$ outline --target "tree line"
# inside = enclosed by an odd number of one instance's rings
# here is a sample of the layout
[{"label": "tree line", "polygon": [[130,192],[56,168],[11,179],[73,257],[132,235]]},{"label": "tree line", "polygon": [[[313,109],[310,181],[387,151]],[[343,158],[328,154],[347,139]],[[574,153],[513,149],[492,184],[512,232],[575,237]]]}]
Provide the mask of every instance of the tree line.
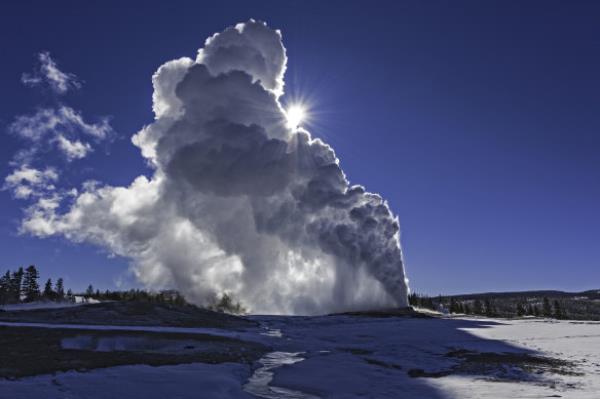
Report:
[{"label": "tree line", "polygon": [[140,302],[163,303],[182,306],[188,304],[184,296],[175,290],[166,290],[155,292],[137,289],[133,289],[122,291],[112,291],[108,290],[102,291],[96,289],[90,284],[83,295],[84,298],[89,299],[93,299],[101,301],[133,301]]},{"label": "tree line", "polygon": [[491,317],[517,317],[530,316],[563,319],[567,317],[566,311],[560,301],[556,299],[552,301],[546,296],[540,301],[529,301],[524,298],[516,301],[512,300],[503,301],[502,299],[489,297],[472,299],[460,299],[453,297],[442,297],[444,296],[432,297],[412,292],[409,296],[409,305],[439,311],[445,311],[456,314],[470,314]]},{"label": "tree line", "polygon": [[166,290],[158,292],[150,292],[145,290],[133,289],[124,291],[94,290],[91,283],[83,293],[75,294],[70,289],[65,292],[64,282],[63,278],[58,278],[54,284],[51,278],[47,279],[42,290],[39,284],[39,272],[34,264],[26,268],[21,267],[13,271],[8,270],[0,279],[0,305],[27,303],[38,301],[62,301],[75,302],[77,296],[82,298],[86,301],[92,299],[100,301],[132,301],[162,303],[177,305],[186,305],[188,301],[176,290]]},{"label": "tree line", "polygon": [[54,300],[52,301],[74,300],[72,290],[69,290],[65,293],[63,278],[57,278],[55,285],[49,277],[45,284],[43,290],[41,290],[38,282],[39,278],[39,273],[35,265],[31,265],[26,268],[21,267],[13,271],[7,270],[5,274],[0,277],[0,304],[13,304],[25,302],[32,302],[42,300]]}]

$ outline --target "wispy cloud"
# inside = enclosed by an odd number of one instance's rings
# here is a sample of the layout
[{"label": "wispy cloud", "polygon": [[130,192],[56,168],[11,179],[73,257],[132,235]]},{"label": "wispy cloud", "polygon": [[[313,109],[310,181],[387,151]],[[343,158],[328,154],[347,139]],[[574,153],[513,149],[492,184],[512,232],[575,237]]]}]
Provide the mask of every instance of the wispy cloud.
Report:
[{"label": "wispy cloud", "polygon": [[54,184],[58,179],[58,172],[53,168],[48,168],[41,170],[26,165],[22,165],[5,178],[3,189],[10,190],[15,198],[22,199],[27,199],[31,197],[41,197],[55,190]]},{"label": "wispy cloud", "polygon": [[[94,121],[86,120],[79,111],[56,100],[55,105],[38,108],[32,113],[17,115],[7,129],[9,134],[19,138],[24,142],[23,147],[17,151],[9,163],[13,170],[0,185],[0,190],[10,191],[14,198],[30,201],[30,205],[24,209],[25,214],[39,216],[36,225],[41,231],[46,231],[53,221],[48,216],[56,210],[64,199],[77,194],[77,190],[60,188],[59,179],[63,171],[60,167],[48,165],[49,155],[53,153],[58,154],[64,161],[69,162],[84,158],[93,151],[93,145],[113,138],[115,133],[107,117],[102,117]],[[48,52],[43,52],[38,55],[39,63],[32,73],[22,74],[21,81],[28,86],[47,86],[57,95],[65,94],[68,90],[81,88],[81,82],[74,74],[61,71]]]},{"label": "wispy cloud", "polygon": [[81,87],[82,83],[74,74],[61,71],[58,67],[56,62],[52,59],[49,52],[42,52],[38,54],[38,64],[32,73],[23,73],[21,77],[21,82],[27,86],[33,87],[46,84],[57,94],[64,94],[71,89],[77,89]]},{"label": "wispy cloud", "polygon": [[21,158],[26,161],[37,154],[38,150],[42,148],[46,149],[54,147],[61,151],[68,161],[85,157],[92,149],[90,143],[84,140],[100,141],[111,137],[114,131],[110,125],[108,118],[102,118],[96,123],[86,122],[78,111],[63,105],[56,108],[42,108],[31,114],[19,115],[8,128],[9,132],[31,142],[28,150],[21,153]]},{"label": "wispy cloud", "polygon": [[70,140],[66,138],[62,135],[58,135],[57,138],[58,147],[59,147],[69,161],[76,159],[80,159],[85,157],[88,153],[92,151],[91,144],[82,142],[79,140]]}]

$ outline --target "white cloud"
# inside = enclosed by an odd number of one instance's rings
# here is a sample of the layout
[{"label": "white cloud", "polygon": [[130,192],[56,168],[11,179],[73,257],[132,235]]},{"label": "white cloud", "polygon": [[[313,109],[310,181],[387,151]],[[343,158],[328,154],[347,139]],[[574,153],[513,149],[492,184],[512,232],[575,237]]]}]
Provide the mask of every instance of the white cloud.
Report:
[{"label": "white cloud", "polygon": [[48,52],[42,52],[38,54],[39,66],[35,69],[33,73],[24,73],[21,78],[22,83],[31,87],[40,85],[46,83],[56,94],[64,94],[70,89],[77,89],[81,87],[81,83],[75,75],[70,73],[66,73],[60,70],[57,65]]},{"label": "white cloud", "polygon": [[[56,196],[45,196],[28,208],[20,230],[38,236],[62,235],[75,242],[86,241],[106,248],[109,252],[133,259],[133,271],[140,281],[151,287],[174,286],[199,304],[217,292],[230,292],[255,312],[319,313],[380,306],[407,305],[407,287],[399,238],[398,220],[381,197],[349,183],[332,148],[303,130],[288,129],[279,98],[283,90],[283,75],[287,60],[280,33],[259,22],[249,21],[208,38],[196,61],[185,58],[166,63],[153,75],[155,120],[131,139],[156,170],[150,179],[140,175],[128,188],[86,184],[81,193],[74,194],[65,212],[60,212]],[[26,136],[37,136],[25,128]]]},{"label": "white cloud", "polygon": [[93,150],[90,144],[82,139],[86,138],[98,142],[111,137],[114,132],[107,118],[102,118],[98,123],[90,123],[85,121],[80,113],[67,106],[62,105],[56,108],[42,108],[31,114],[17,116],[8,129],[13,134],[29,141],[30,146],[25,150],[20,152],[17,157],[17,163],[30,162],[32,158],[36,156],[40,149],[48,149],[54,146],[70,161],[83,158]]},{"label": "white cloud", "polygon": [[251,76],[254,81],[259,81],[263,87],[279,96],[283,94],[284,83],[283,78],[286,68],[287,59],[286,52],[281,39],[281,34],[278,30],[264,29],[265,24],[251,20],[247,23],[241,23],[215,34],[206,40],[204,48],[199,49],[196,62],[206,65],[211,73],[215,75],[232,71],[243,71]]},{"label": "white cloud", "polygon": [[39,197],[55,190],[54,182],[58,181],[58,175],[55,169],[51,168],[47,168],[44,170],[39,170],[23,164],[20,168],[13,170],[13,172],[5,178],[3,189],[11,190],[15,197],[21,199],[26,199],[32,197]]},{"label": "white cloud", "polygon": [[86,123],[80,113],[69,107],[63,105],[56,108],[42,108],[33,114],[16,116],[15,120],[9,127],[9,131],[19,136],[33,141],[37,141],[48,135],[54,135],[60,131],[74,133],[81,133],[99,139],[104,139],[112,133],[112,129],[107,118],[103,118],[97,123]]},{"label": "white cloud", "polygon": [[154,74],[152,78],[153,88],[153,109],[156,119],[163,118],[176,117],[180,114],[182,105],[175,93],[176,86],[183,78],[189,68],[194,62],[191,58],[184,57],[176,60],[169,61],[161,66]]},{"label": "white cloud", "polygon": [[59,134],[57,138],[58,145],[69,161],[76,159],[80,159],[85,157],[88,153],[92,151],[92,148],[89,143],[84,143],[78,140],[70,140]]}]

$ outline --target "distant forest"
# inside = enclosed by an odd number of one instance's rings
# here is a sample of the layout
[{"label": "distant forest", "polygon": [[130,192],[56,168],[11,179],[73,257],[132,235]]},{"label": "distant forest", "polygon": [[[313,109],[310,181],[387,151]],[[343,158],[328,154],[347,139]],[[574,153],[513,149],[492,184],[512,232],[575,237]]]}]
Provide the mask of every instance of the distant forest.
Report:
[{"label": "distant forest", "polygon": [[531,291],[523,292],[494,293],[432,297],[411,292],[408,303],[412,306],[455,314],[476,315],[490,317],[503,317],[507,318],[528,316],[561,319],[586,320],[600,320],[600,291],[589,291],[578,293],[569,293],[558,291]]}]

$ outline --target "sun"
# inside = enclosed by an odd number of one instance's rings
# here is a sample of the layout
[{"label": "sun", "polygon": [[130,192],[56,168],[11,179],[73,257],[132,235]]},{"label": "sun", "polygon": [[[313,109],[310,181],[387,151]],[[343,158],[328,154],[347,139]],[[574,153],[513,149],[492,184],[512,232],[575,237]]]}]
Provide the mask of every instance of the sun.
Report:
[{"label": "sun", "polygon": [[306,120],[307,115],[306,108],[299,104],[294,104],[289,106],[285,112],[286,117],[287,121],[287,127],[294,130],[300,127],[301,123]]}]

